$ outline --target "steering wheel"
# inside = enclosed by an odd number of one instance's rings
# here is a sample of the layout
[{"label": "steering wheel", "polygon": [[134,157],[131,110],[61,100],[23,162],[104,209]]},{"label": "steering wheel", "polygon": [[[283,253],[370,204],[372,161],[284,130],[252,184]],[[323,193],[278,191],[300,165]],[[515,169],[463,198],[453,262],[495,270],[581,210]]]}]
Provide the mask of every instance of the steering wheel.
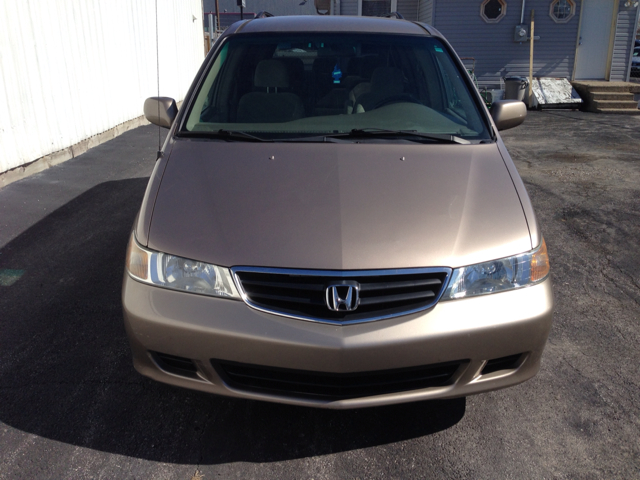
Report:
[{"label": "steering wheel", "polygon": [[408,93],[403,93],[405,94],[394,95],[383,99],[378,102],[373,106],[372,110],[391,104],[396,103],[412,103],[423,104],[420,100],[413,95]]}]

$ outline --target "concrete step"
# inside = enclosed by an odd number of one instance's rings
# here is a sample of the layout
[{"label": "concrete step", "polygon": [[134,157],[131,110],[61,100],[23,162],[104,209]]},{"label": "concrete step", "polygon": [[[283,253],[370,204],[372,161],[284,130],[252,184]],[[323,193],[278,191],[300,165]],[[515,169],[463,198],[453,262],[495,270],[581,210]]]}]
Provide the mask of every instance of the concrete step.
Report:
[{"label": "concrete step", "polygon": [[619,92],[614,93],[604,92],[590,92],[589,95],[592,101],[598,101],[608,100],[623,101],[633,101],[634,97],[633,93],[628,93],[630,92],[625,93]]},{"label": "concrete step", "polygon": [[618,114],[636,115],[640,115],[640,109],[637,108],[633,109],[612,109],[604,108],[602,109],[597,109],[596,111],[597,113]]},{"label": "concrete step", "polygon": [[638,109],[638,102],[634,101],[632,97],[632,99],[627,101],[613,100],[594,100],[592,103],[594,108],[597,109]]},{"label": "concrete step", "polygon": [[[609,86],[600,85],[596,86],[591,86],[587,87],[588,91],[592,93],[604,93],[629,92],[631,87],[625,86],[613,85]],[[576,90],[579,91],[577,87]]]},{"label": "concrete step", "polygon": [[634,98],[634,94],[640,93],[640,84],[624,82],[618,82],[596,81],[587,80],[570,82],[584,101],[582,109],[586,111],[606,113],[640,114],[638,107],[638,101]]},{"label": "concrete step", "polygon": [[640,84],[625,82],[594,81],[585,80],[583,81],[575,81],[571,82],[574,88],[581,94],[584,92],[591,92],[612,93],[623,92],[640,93]]}]

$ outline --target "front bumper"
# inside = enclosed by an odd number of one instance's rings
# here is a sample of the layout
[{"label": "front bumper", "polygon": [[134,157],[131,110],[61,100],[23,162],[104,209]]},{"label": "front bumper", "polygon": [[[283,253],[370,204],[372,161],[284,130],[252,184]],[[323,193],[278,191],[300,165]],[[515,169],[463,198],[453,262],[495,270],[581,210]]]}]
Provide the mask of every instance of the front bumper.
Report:
[{"label": "front bumper", "polygon": [[[124,274],[123,301],[125,324],[131,345],[135,367],[140,373],[156,380],[174,385],[221,395],[309,406],[341,409],[374,406],[431,399],[460,397],[515,385],[533,377],[539,369],[541,356],[552,322],[553,297],[550,278],[537,285],[512,291],[472,298],[441,302],[428,311],[381,321],[345,326],[328,325],[292,319],[260,312],[242,302],[179,292],[142,284]],[[285,369],[332,373],[371,372],[462,361],[455,373],[445,385],[378,395],[330,400],[306,396],[232,388],[212,365],[211,359]],[[192,360],[198,372],[191,377],[168,372],[151,352],[159,352]],[[488,360],[520,354],[518,362],[508,368],[481,375]]]}]

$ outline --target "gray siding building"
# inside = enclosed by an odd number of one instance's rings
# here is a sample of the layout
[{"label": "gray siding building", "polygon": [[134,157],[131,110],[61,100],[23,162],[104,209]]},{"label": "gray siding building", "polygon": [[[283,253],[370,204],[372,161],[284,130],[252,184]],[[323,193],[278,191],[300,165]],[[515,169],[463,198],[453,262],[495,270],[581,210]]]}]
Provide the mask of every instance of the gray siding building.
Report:
[{"label": "gray siding building", "polygon": [[[313,0],[308,0],[304,2],[301,0],[245,0],[246,6],[244,10],[244,18],[253,18],[255,14],[265,11],[277,16],[300,15],[317,15]],[[222,29],[240,20],[240,9],[237,5],[236,0],[218,0],[220,12],[220,21]],[[216,14],[216,4],[215,0],[203,0],[203,8],[205,16],[211,13]],[[208,25],[205,17],[205,29]]]},{"label": "gray siding building", "polygon": [[[637,0],[489,0],[335,0],[342,15],[359,15],[371,3],[383,4],[390,10],[395,9],[407,19],[431,24],[444,34],[461,57],[472,57],[476,60],[475,72],[481,86],[497,87],[505,76],[529,76],[529,41],[514,42],[515,27],[520,23],[523,6],[525,11],[523,24],[530,24],[530,10],[535,10],[535,37],[541,37],[534,42],[534,77],[562,77],[572,80],[592,79],[618,81],[628,80],[639,9]],[[501,10],[497,18],[488,18],[482,15],[484,6]]]},{"label": "gray siding building", "polygon": [[[433,24],[451,43],[461,57],[473,57],[476,61],[476,75],[481,85],[500,85],[500,79],[509,76],[529,76],[530,45],[529,41],[514,42],[515,26],[521,23],[521,2],[508,1],[504,18],[495,23],[487,23],[481,16],[480,6],[482,2],[465,0],[434,0]],[[573,17],[565,23],[557,23],[549,16],[549,0],[530,0],[526,3],[525,24],[530,23],[530,10],[534,9],[536,13],[534,35],[541,38],[534,41],[533,71],[535,77],[560,77],[571,78],[574,66],[580,14],[580,5],[576,5],[576,11]]]},{"label": "gray siding building", "polygon": [[627,80],[629,75],[629,59],[632,57],[634,41],[636,34],[639,16],[636,10],[629,8],[624,8],[624,2],[621,2],[621,7],[617,17],[617,25],[615,31],[615,35],[612,58],[611,71],[611,79],[616,80],[620,79]]},{"label": "gray siding building", "polygon": [[[514,34],[524,9],[524,24],[529,25],[531,10],[535,10],[535,36],[533,68],[535,77],[562,77],[571,80],[600,80],[625,81],[629,78],[631,58],[640,9],[636,0],[324,0],[331,3],[332,13],[342,15],[374,15],[395,11],[403,15],[407,20],[418,21],[433,25],[445,35],[461,57],[472,57],[475,61],[475,73],[481,86],[497,88],[505,76],[528,76],[530,43],[525,38],[520,42],[514,41]],[[246,19],[263,10],[276,15],[317,15],[313,0],[247,0]],[[236,0],[218,0],[221,13],[221,23],[223,28],[240,19]],[[203,0],[204,13],[215,12],[215,0]]]}]

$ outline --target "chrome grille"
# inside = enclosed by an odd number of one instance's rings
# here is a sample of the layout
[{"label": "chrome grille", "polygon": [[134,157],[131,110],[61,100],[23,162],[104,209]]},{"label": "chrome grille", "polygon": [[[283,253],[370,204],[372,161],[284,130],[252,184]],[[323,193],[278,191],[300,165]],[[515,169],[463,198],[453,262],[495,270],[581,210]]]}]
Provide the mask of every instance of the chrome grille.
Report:
[{"label": "chrome grille", "polygon": [[[277,269],[250,267],[234,267],[232,270],[244,300],[248,305],[263,311],[304,320],[338,324],[358,323],[384,319],[417,312],[431,308],[438,302],[452,270],[444,268],[407,269],[358,271],[332,271]],[[337,284],[359,284],[359,303],[353,311],[331,311],[327,303],[327,288]]]}]

